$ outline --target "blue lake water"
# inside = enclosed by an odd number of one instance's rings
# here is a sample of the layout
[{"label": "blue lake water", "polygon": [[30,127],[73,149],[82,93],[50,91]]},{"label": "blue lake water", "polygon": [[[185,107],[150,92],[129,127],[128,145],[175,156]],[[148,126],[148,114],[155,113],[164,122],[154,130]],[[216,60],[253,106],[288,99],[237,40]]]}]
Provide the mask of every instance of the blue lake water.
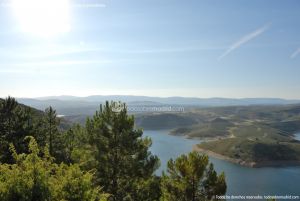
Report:
[{"label": "blue lake water", "polygon": [[[300,196],[300,167],[261,168],[248,168],[225,161],[214,158],[210,158],[210,160],[215,165],[215,169],[219,172],[224,171],[226,175],[226,181],[228,186],[226,195],[289,195]],[[180,137],[168,135],[169,131],[167,130],[153,131],[145,130],[144,135],[151,137],[153,144],[151,148],[151,152],[159,157],[161,161],[161,166],[157,173],[158,174],[165,170],[167,161],[171,158],[175,158],[182,154],[190,152],[193,145],[198,143],[201,141],[187,139]],[[300,138],[300,132],[299,134],[299,140]]]},{"label": "blue lake water", "polygon": [[295,134],[295,139],[300,141],[300,132],[298,133]]}]

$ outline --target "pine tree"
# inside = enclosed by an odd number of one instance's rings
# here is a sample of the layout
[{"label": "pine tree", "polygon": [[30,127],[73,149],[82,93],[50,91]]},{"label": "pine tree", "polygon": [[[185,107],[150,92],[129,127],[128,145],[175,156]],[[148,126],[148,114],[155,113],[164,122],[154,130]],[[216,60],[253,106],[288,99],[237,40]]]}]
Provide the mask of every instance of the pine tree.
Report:
[{"label": "pine tree", "polygon": [[0,161],[3,162],[10,163],[12,159],[9,150],[9,145],[11,142],[15,146],[17,151],[25,152],[26,148],[24,141],[24,137],[29,133],[33,132],[33,126],[31,113],[30,109],[24,106],[22,108],[15,99],[11,97],[7,97],[4,101],[0,103]]},{"label": "pine tree", "polygon": [[62,134],[59,129],[60,121],[57,117],[56,110],[54,110],[51,106],[45,110],[45,113],[42,126],[43,126],[43,128],[41,134],[42,134],[44,139],[42,140],[41,145],[48,145],[49,149],[50,155],[56,158],[57,162],[60,162],[64,160],[64,150],[63,143]]},{"label": "pine tree", "polygon": [[[151,139],[142,137],[143,131],[134,129],[134,120],[133,116],[128,116],[126,106],[119,103],[112,102],[110,105],[107,101],[106,104],[102,109],[102,105],[92,119],[88,119],[86,125],[87,133],[89,136],[89,142],[93,148],[93,152],[92,152],[96,162],[95,167],[97,170],[97,183],[101,186],[103,186],[104,191],[111,194],[111,200],[117,201],[130,200],[141,200],[139,190],[143,184],[153,180],[153,174],[159,165],[159,159],[151,154],[148,149],[151,145]],[[151,196],[155,196],[159,195],[159,190]],[[115,108],[115,105],[123,106],[121,107]]]},{"label": "pine tree", "polygon": [[223,172],[218,176],[214,169],[212,164],[209,164],[208,156],[200,154],[196,152],[192,152],[187,155],[183,155],[177,158],[175,161],[171,159],[168,163],[167,168],[167,174],[163,173],[162,180],[162,196],[161,200],[164,201],[191,201],[214,200],[214,195],[224,195],[226,192],[226,187],[225,176]]},{"label": "pine tree", "polygon": [[53,155],[53,141],[55,136],[56,138],[58,131],[58,127],[59,123],[57,117],[56,112],[51,106],[45,110],[46,115],[45,116],[45,121],[47,126],[46,126],[48,142],[49,142],[49,150],[51,155]]}]

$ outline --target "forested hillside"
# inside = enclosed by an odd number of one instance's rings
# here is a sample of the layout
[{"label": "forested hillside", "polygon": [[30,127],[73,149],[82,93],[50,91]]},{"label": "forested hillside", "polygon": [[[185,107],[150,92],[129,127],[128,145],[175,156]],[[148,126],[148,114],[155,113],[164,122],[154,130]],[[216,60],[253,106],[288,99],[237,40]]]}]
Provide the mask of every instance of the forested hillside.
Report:
[{"label": "forested hillside", "polygon": [[125,106],[120,112],[114,112],[114,103],[105,102],[93,117],[87,119],[85,125],[81,126],[77,124],[70,126],[61,127],[62,119],[58,118],[55,110],[51,107],[47,108],[44,113],[18,103],[14,98],[9,97],[0,101],[0,200],[7,201],[32,201],[37,200],[46,201],[50,200],[87,201],[95,200],[128,201],[153,201],[157,200],[166,201],[188,201],[213,200],[215,195],[224,195],[226,191],[226,185],[224,172],[218,176],[212,164],[208,162],[208,157],[194,152],[169,161],[167,170],[161,177],[154,174],[155,170],[160,166],[159,158],[150,152],[151,139],[143,136],[143,131],[135,128],[133,116],[128,115]]}]

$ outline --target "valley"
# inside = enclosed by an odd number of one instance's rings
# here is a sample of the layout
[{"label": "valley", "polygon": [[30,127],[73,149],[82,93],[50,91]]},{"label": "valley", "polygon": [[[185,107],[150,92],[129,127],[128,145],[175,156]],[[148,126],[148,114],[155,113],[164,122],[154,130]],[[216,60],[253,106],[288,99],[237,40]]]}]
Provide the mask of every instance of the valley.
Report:
[{"label": "valley", "polygon": [[[169,106],[181,106],[185,110],[181,112],[140,112],[132,113],[135,117],[135,124],[137,128],[141,128],[147,130],[170,130],[169,135],[181,136],[187,138],[200,140],[204,142],[193,147],[196,150],[223,159],[242,165],[252,167],[300,165],[300,142],[294,138],[294,134],[300,130],[300,104],[280,104],[227,106],[215,107],[216,106],[205,107],[198,105],[191,105],[182,103],[181,105],[172,105],[170,101]],[[92,116],[86,108],[91,107],[92,102],[76,102],[81,100],[72,100],[74,104],[69,104],[69,100],[51,100],[38,100],[44,104],[58,103],[59,112],[65,116],[62,119],[62,127],[78,123],[82,125],[86,122],[86,118]],[[131,100],[127,105],[130,107],[145,107],[167,105],[167,102],[163,104],[158,102],[148,101],[143,99],[143,102]],[[72,108],[78,108],[71,113],[67,112]],[[31,107],[38,101],[31,101]],[[96,108],[97,103],[93,102],[94,106]]]},{"label": "valley", "polygon": [[[272,107],[268,106],[243,106],[231,107],[209,108],[198,109],[182,114],[177,114],[176,118],[192,118],[191,125],[179,126],[171,130],[170,134],[188,138],[205,140],[204,142],[194,146],[195,150],[232,162],[251,167],[278,166],[300,165],[300,142],[294,138],[294,134],[300,130],[300,126],[299,105],[285,105]],[[163,114],[150,114],[152,125],[155,118],[157,119],[157,122],[162,122],[161,118]],[[143,122],[142,126],[147,124],[147,122]]]}]

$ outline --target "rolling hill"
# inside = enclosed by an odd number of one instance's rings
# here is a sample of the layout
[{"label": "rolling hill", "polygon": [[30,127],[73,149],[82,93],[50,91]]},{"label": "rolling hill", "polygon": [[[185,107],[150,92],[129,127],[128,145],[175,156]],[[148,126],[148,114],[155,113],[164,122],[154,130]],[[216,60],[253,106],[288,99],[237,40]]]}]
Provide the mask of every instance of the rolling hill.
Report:
[{"label": "rolling hill", "polygon": [[169,97],[165,98],[159,97],[135,96],[98,96],[79,97],[71,96],[58,96],[42,97],[33,99],[25,98],[19,98],[17,99],[19,102],[38,109],[43,110],[49,106],[55,107],[59,114],[64,115],[84,115],[88,116],[93,115],[94,111],[99,108],[100,104],[108,100],[121,101],[126,103],[132,106],[165,106],[163,105],[172,106],[183,106],[187,108],[192,107],[197,107],[201,108],[206,107],[239,106],[264,105],[264,106],[271,105],[284,105],[291,104],[300,103],[300,100],[290,100],[270,98],[233,99],[221,98],[198,98],[176,97]]}]

